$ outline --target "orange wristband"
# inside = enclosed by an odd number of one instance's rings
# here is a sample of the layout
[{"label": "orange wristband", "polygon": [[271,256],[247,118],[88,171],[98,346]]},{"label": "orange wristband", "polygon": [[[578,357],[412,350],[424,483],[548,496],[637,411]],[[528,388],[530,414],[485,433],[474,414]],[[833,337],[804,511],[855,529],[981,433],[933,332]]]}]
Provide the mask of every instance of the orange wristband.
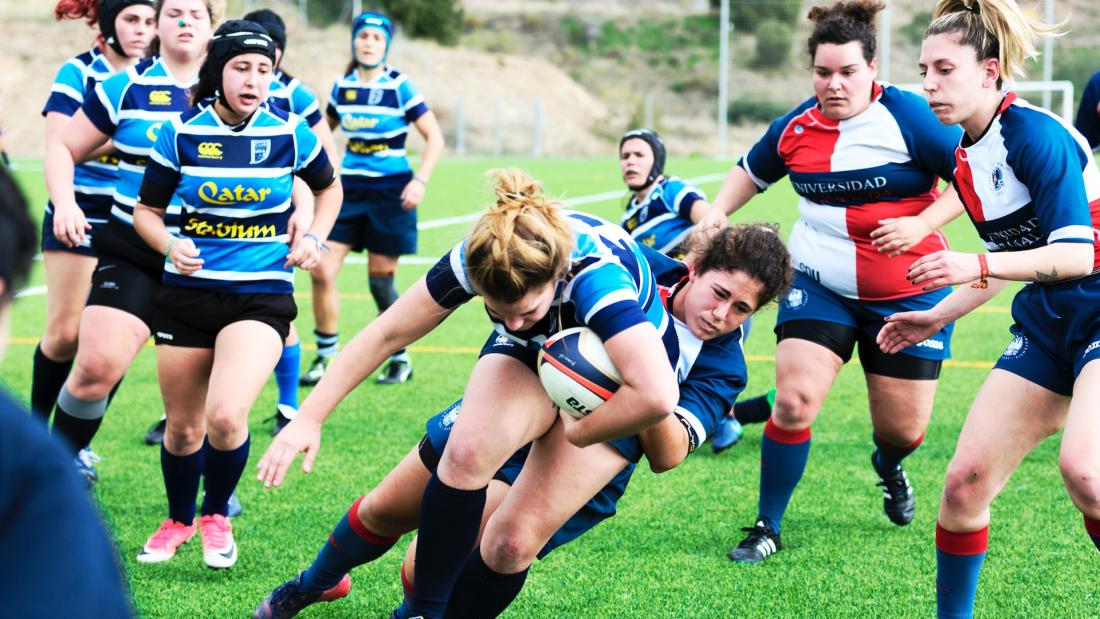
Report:
[{"label": "orange wristband", "polygon": [[986,254],[982,253],[977,255],[980,269],[980,275],[979,280],[971,284],[972,288],[984,289],[988,287],[988,283],[987,279],[989,275],[988,263]]}]

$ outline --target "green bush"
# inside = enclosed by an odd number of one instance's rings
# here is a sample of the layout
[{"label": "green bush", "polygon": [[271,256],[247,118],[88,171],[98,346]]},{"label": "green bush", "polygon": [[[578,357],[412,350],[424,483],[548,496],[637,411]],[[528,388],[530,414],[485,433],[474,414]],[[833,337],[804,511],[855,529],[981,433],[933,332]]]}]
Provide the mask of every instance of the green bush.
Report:
[{"label": "green bush", "polygon": [[381,0],[382,10],[391,18],[400,24],[405,34],[410,37],[431,39],[446,45],[453,45],[457,41],[464,14],[457,0]]},{"label": "green bush", "polygon": [[766,20],[759,25],[756,32],[756,55],[753,66],[759,69],[772,69],[779,68],[785,65],[789,56],[794,34],[793,29],[786,24],[775,20]]},{"label": "green bush", "polygon": [[[743,32],[758,32],[759,27],[768,21],[777,21],[792,26],[798,21],[801,10],[801,0],[767,0],[762,2],[758,0],[730,0],[730,13],[731,21],[737,30]],[[720,7],[720,0],[711,0],[712,9],[717,12]]]},{"label": "green bush", "polygon": [[727,121],[733,124],[769,123],[789,111],[790,106],[784,103],[772,100],[763,95],[755,94],[748,94],[733,100],[728,104],[727,113]]},{"label": "green bush", "polygon": [[571,46],[581,48],[587,48],[589,44],[588,29],[587,24],[579,18],[573,15],[564,16],[559,24],[564,36],[566,43]]},{"label": "green bush", "polygon": [[923,39],[923,34],[932,20],[932,13],[929,11],[917,11],[913,15],[909,24],[898,29],[899,38],[915,46],[919,46]]}]

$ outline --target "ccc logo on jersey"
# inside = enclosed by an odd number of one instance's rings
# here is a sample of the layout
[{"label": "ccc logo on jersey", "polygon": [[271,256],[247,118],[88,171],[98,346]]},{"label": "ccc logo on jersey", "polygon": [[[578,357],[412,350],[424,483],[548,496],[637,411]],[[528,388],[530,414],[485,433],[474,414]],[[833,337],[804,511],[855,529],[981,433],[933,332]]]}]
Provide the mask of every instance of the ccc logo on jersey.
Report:
[{"label": "ccc logo on jersey", "polygon": [[162,123],[154,123],[149,126],[146,133],[147,138],[152,142],[154,142],[161,127]]},{"label": "ccc logo on jersey", "polygon": [[223,156],[222,147],[224,146],[219,142],[203,142],[198,145],[197,150],[199,158],[221,160]]},{"label": "ccc logo on jersey", "polygon": [[172,105],[172,92],[169,90],[154,90],[149,92],[149,101],[150,105]]}]

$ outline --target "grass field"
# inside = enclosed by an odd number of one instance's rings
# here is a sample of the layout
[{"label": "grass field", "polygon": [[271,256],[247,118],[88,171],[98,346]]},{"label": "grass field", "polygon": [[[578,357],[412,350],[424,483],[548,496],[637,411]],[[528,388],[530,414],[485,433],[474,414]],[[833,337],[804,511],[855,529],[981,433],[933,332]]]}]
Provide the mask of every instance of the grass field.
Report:
[{"label": "grass field", "polygon": [[[934,416],[922,448],[905,463],[919,500],[916,518],[908,528],[894,527],[881,512],[881,494],[869,462],[871,431],[862,372],[851,365],[841,373],[814,427],[814,444],[808,469],[783,522],[784,551],[756,566],[734,565],[725,556],[755,515],[761,426],[750,426],[740,445],[715,458],[706,445],[678,469],[656,477],[641,465],[619,507],[619,515],[533,566],[527,585],[507,617],[919,617],[934,614],[934,523],[943,476],[970,401],[1008,338],[1010,296],[1004,294],[957,325],[953,358],[942,373]],[[421,438],[424,420],[458,397],[490,325],[475,300],[412,349],[417,377],[405,386],[383,387],[366,382],[346,399],[325,428],[321,451],[312,476],[295,470],[281,490],[263,491],[249,466],[238,490],[246,511],[233,522],[242,557],[233,569],[216,572],[203,566],[198,538],[167,564],[143,565],[133,560],[140,546],[166,515],[158,451],[140,442],[146,428],[162,411],[151,346],[141,351],[92,446],[103,458],[95,493],[118,543],[138,612],[147,617],[246,617],[271,589],[307,566],[332,527],[353,500],[375,484]],[[977,602],[980,617],[1098,616],[1097,556],[1060,481],[1056,438],[1046,441],[1026,459],[993,507],[990,547]],[[420,213],[421,222],[475,212],[489,199],[484,170],[501,165],[521,165],[543,180],[549,193],[571,199],[621,189],[615,160],[444,160],[439,166]],[[308,617],[385,617],[400,600],[399,565],[408,537],[385,557],[354,572],[350,597],[305,611]],[[43,328],[45,296],[19,298],[14,308],[13,341],[0,374],[12,390],[25,396],[29,391],[32,350]],[[770,386],[774,378],[774,306],[759,312],[748,344],[751,395]],[[363,264],[348,264],[341,274],[343,341],[375,316]],[[735,219],[779,221],[787,232],[795,219],[794,193],[783,183],[750,203]],[[253,465],[269,443],[275,392],[273,381],[258,400],[250,419]],[[436,258],[463,236],[469,223],[430,228],[421,232],[420,257]],[[705,160],[675,160],[667,167],[685,179],[724,172],[730,164]],[[299,331],[312,332],[308,276],[298,273]],[[978,242],[967,221],[956,222],[946,230],[955,247],[975,249]],[[28,169],[20,176],[36,207],[44,203],[42,173]],[[586,204],[582,209],[617,221],[621,199]],[[403,265],[398,282],[403,290],[426,271],[427,265]],[[29,287],[44,284],[39,262]],[[306,337],[303,363],[312,358],[311,337]],[[705,182],[702,189],[713,196],[719,183]]]}]

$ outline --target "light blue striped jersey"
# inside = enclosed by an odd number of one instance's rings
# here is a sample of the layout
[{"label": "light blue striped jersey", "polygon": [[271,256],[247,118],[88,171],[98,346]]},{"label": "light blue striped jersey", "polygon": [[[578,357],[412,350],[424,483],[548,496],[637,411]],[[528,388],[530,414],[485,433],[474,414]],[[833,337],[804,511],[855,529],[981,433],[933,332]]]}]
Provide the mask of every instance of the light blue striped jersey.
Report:
[{"label": "light blue striped jersey", "polygon": [[292,77],[281,71],[276,71],[270,86],[268,97],[268,102],[272,105],[293,113],[304,118],[309,126],[312,127],[322,120],[319,100],[315,92],[297,78]]},{"label": "light blue striped jersey", "polygon": [[342,180],[345,188],[379,187],[388,183],[405,183],[408,179],[398,175],[408,175],[412,171],[406,156],[405,144],[409,126],[429,110],[423,98],[408,77],[396,70],[386,67],[382,74],[369,82],[362,82],[356,70],[337,80],[333,86],[326,112],[332,118],[337,119],[348,140],[341,170]]},{"label": "light blue striped jersey", "polygon": [[[80,109],[85,100],[85,95],[94,89],[95,85],[116,73],[106,58],[96,47],[70,59],[60,68],[51,86],[50,95],[42,111],[43,116],[53,111],[71,117]],[[74,190],[77,204],[83,207],[91,196],[112,196],[118,180],[118,159],[113,154],[102,156],[92,161],[76,165],[74,172]],[[48,204],[46,208],[52,211],[52,206]],[[105,221],[95,221],[94,223],[105,223]]]},{"label": "light blue striped jersey", "polygon": [[[83,106],[86,115],[100,131],[110,136],[119,156],[119,179],[113,198],[112,217],[133,229],[133,211],[147,161],[159,129],[168,122],[179,118],[180,113],[189,109],[188,92],[193,83],[179,83],[170,73],[158,56],[140,62],[124,72],[120,72],[97,85],[92,96],[87,97]],[[165,220],[170,232],[178,233],[179,200],[173,198]],[[129,240],[144,247],[144,243],[135,233]]]},{"label": "light blue striped jersey", "polygon": [[[490,316],[497,332],[525,346],[538,348],[551,335],[561,329],[577,326],[588,326],[605,341],[627,328],[646,322],[653,324],[664,342],[671,363],[678,355],[675,329],[662,303],[652,269],[634,240],[620,227],[591,215],[573,211],[561,211],[574,233],[575,244],[568,274],[558,285],[551,311],[533,327],[522,332],[512,332]],[[478,295],[471,284],[466,262],[465,241],[462,241],[436,263],[427,276],[427,285],[434,300],[444,308],[454,308]]]},{"label": "light blue striped jersey", "polygon": [[655,184],[643,201],[639,203],[636,196],[631,199],[621,220],[622,225],[638,243],[652,247],[662,253],[667,254],[678,246],[689,233],[693,225],[690,216],[692,208],[697,201],[706,199],[702,191],[695,187],[685,183],[677,177],[663,178]]},{"label": "light blue striped jersey", "polygon": [[163,285],[201,288],[220,292],[288,294],[293,292],[293,270],[283,266],[289,251],[287,225],[294,208],[291,202],[292,175],[300,176],[315,192],[335,182],[334,171],[317,138],[302,118],[278,109],[259,108],[243,128],[236,131],[227,126],[215,112],[212,97],[162,126],[145,172],[139,201],[152,207],[165,208],[173,193],[182,200],[181,235],[192,239],[205,263],[195,274],[183,276],[169,261],[165,261]]}]

